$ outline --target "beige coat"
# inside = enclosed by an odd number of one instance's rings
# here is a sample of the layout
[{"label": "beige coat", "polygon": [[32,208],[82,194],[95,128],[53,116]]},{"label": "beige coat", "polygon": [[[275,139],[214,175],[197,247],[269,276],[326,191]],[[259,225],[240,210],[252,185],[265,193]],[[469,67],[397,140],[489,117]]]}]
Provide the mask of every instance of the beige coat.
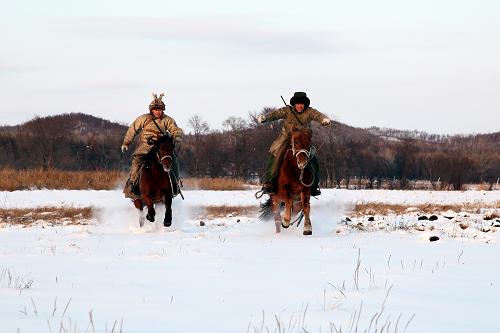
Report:
[{"label": "beige coat", "polygon": [[133,122],[127,131],[123,143],[123,145],[129,146],[137,135],[140,133],[139,143],[133,155],[142,155],[146,154],[151,150],[152,146],[147,143],[148,139],[161,137],[160,128],[163,133],[169,132],[172,135],[174,139],[183,137],[183,131],[177,125],[174,119],[164,114],[161,118],[156,118],[155,121],[158,126],[158,128],[153,121],[154,116],[150,113],[139,116],[134,122]]},{"label": "beige coat", "polygon": [[320,122],[324,119],[328,117],[314,108],[309,107],[301,113],[296,112],[294,108],[291,110],[290,106],[286,106],[271,112],[265,115],[266,119],[266,122],[273,121],[280,119],[284,119],[284,124],[280,134],[271,146],[269,152],[278,158],[281,150],[289,141],[293,126],[300,128],[311,128],[311,122],[314,121]]}]

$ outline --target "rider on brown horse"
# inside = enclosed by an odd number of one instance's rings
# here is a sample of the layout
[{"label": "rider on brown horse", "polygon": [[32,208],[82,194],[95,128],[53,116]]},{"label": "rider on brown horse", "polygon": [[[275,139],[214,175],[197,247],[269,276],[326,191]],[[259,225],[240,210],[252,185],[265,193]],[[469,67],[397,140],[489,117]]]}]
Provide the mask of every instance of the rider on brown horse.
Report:
[{"label": "rider on brown horse", "polygon": [[[165,105],[162,100],[163,94],[157,95],[153,94],[154,99],[149,106],[150,113],[139,116],[130,126],[126,134],[121,147],[122,152],[128,150],[128,146],[132,143],[136,135],[140,134],[138,146],[133,154],[129,180],[130,192],[136,195],[140,195],[139,186],[139,182],[140,174],[146,160],[146,157],[153,147],[149,139],[156,139],[168,133],[177,142],[182,141],[183,131],[177,125],[174,119],[164,114]],[[172,170],[175,175],[175,179],[179,177],[177,161],[174,154],[172,162],[173,166]]]},{"label": "rider on brown horse", "polygon": [[[311,122],[315,121],[319,122],[323,125],[329,125],[331,121],[327,116],[315,109],[310,107],[310,101],[305,92],[295,92],[293,97],[290,100],[290,104],[267,114],[258,116],[258,121],[262,123],[274,121],[280,119],[284,119],[284,124],[280,134],[271,146],[269,151],[271,154],[269,158],[266,170],[262,180],[263,184],[262,189],[263,193],[274,193],[275,189],[275,182],[280,162],[284,153],[288,147],[293,126],[299,129],[311,127]],[[319,163],[316,156],[313,156],[310,162],[313,169],[314,177],[311,194],[313,196],[317,196],[321,194],[319,187]]]}]

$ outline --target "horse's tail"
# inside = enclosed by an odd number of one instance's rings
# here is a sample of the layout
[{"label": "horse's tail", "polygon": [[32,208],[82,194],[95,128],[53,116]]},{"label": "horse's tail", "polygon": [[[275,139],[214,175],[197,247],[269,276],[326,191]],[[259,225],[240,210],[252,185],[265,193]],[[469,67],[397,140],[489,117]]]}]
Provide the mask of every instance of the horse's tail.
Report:
[{"label": "horse's tail", "polygon": [[260,214],[259,219],[264,220],[269,220],[273,216],[272,203],[272,199],[271,197],[264,203],[260,204],[260,211],[259,209]]}]

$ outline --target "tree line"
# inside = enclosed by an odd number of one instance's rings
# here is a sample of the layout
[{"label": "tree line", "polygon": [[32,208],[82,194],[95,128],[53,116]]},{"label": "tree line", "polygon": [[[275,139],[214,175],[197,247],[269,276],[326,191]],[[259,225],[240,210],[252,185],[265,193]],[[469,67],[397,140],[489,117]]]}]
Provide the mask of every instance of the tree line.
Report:
[{"label": "tree line", "polygon": [[[322,187],[395,188],[406,189],[414,187],[416,180],[425,181],[434,189],[462,189],[465,183],[488,183],[492,188],[500,176],[500,133],[459,136],[439,136],[393,130],[356,128],[335,121],[330,127],[313,126],[313,143],[318,149]],[[65,114],[51,117],[37,118],[18,126],[0,128],[0,167],[22,169],[101,170],[129,170],[130,156],[123,156],[119,149],[127,126],[82,114]],[[179,158],[182,175],[189,177],[228,177],[257,182],[264,171],[270,145],[282,128],[281,121],[262,125],[256,120],[257,114],[251,113],[247,118],[231,117],[224,121],[222,129],[212,129],[202,117],[197,115],[190,118],[185,137],[179,148]],[[264,108],[261,112],[269,112],[273,108]]]}]

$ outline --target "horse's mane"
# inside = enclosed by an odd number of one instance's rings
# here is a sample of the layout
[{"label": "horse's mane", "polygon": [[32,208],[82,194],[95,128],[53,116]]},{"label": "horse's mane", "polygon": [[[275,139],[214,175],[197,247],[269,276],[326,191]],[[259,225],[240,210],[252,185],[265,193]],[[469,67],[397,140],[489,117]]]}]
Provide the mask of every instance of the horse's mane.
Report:
[{"label": "horse's mane", "polygon": [[169,134],[168,133],[162,136],[157,139],[157,144],[159,144],[170,141],[172,142],[173,141],[173,137]]},{"label": "horse's mane", "polygon": [[313,130],[310,128],[303,128],[299,129],[297,128],[296,130],[292,132],[292,136],[293,134],[298,132],[300,136],[301,135],[304,135],[308,137],[310,139],[312,139],[313,134]]},{"label": "horse's mane", "polygon": [[[168,134],[161,136],[156,140],[155,145],[155,146],[168,142],[173,142],[173,137]],[[156,160],[156,149],[151,149],[146,156],[146,160],[149,162]]]}]

